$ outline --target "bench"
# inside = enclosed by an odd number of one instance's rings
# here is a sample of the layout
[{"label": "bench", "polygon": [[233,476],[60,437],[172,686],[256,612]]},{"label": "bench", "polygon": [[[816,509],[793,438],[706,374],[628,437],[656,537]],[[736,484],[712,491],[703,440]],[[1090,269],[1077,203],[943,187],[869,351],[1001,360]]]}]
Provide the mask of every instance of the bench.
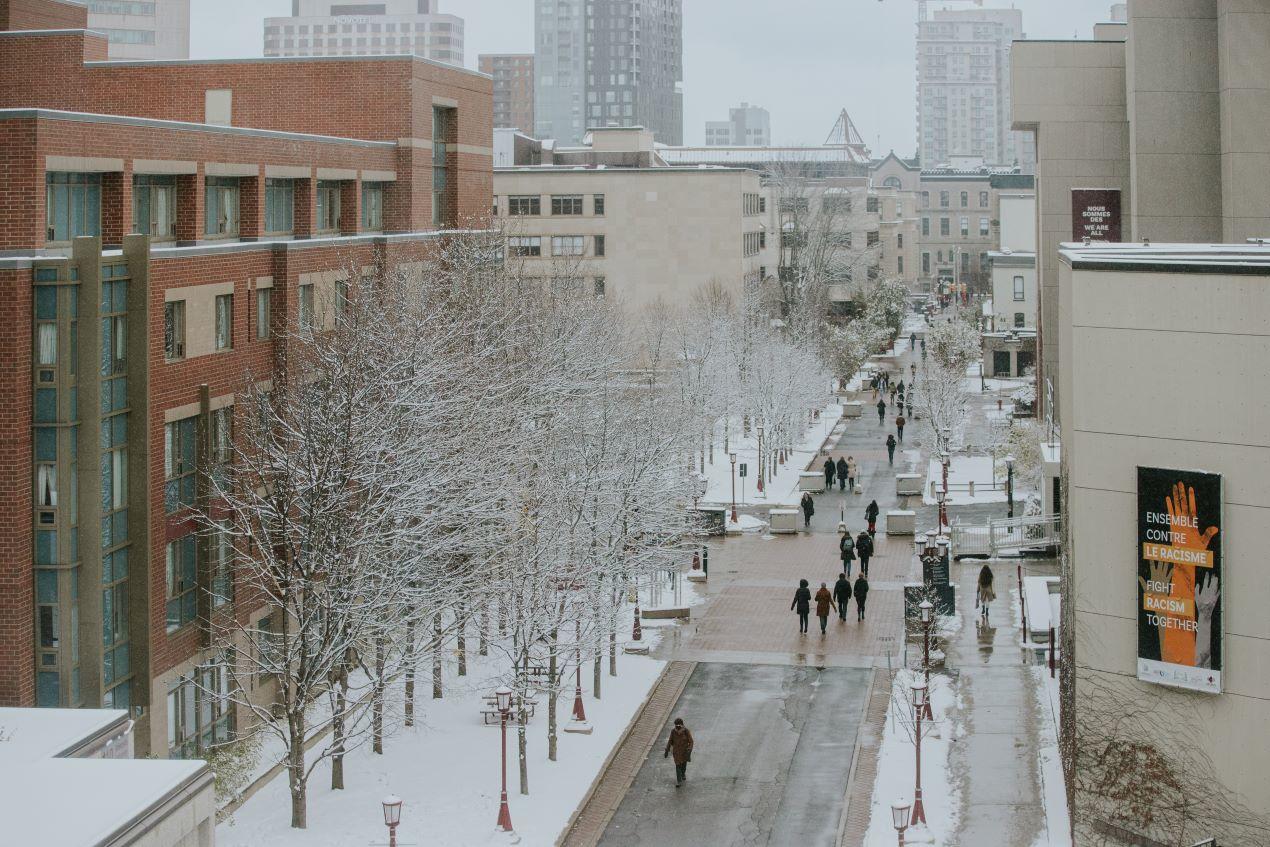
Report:
[{"label": "bench", "polygon": [[[485,725],[498,725],[501,720],[501,712],[496,708],[497,698],[492,695],[487,695],[483,698],[487,707],[480,710]],[[538,700],[530,697],[518,703],[514,703],[509,713],[509,718],[514,718],[519,715],[523,707],[527,721],[535,716],[535,710]]]}]

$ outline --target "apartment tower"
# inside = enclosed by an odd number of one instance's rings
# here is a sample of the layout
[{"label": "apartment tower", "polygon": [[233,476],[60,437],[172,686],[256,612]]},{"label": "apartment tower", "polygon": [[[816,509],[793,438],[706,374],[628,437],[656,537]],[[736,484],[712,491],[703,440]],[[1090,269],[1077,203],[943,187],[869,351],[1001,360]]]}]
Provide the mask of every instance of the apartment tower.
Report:
[{"label": "apartment tower", "polygon": [[436,0],[387,0],[371,3],[336,3],[329,0],[292,0],[292,16],[266,18],[264,26],[264,56],[297,56],[417,55],[426,59],[462,66],[464,59],[464,20],[458,16],[438,13]]},{"label": "apartment tower", "polygon": [[189,58],[190,0],[88,0],[88,27],[107,35],[108,55],[111,60],[177,60]]},{"label": "apartment tower", "polygon": [[494,128],[517,129],[529,135],[534,131],[534,54],[481,54],[478,60],[478,70],[493,77],[494,87]]}]

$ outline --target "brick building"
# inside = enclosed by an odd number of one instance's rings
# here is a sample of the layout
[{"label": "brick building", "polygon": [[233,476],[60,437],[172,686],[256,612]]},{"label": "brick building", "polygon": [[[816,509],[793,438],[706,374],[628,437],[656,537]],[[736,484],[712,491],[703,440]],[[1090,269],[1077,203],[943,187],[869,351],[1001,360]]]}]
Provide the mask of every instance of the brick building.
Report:
[{"label": "brick building", "polygon": [[271,59],[248,61],[108,62],[106,39],[58,17],[66,3],[0,0],[0,22],[53,29],[0,32],[0,275],[7,331],[0,339],[4,404],[0,404],[0,548],[0,705],[130,708],[137,719],[138,752],[185,757],[227,732],[235,717],[207,692],[225,684],[224,657],[210,654],[208,617],[231,614],[253,623],[266,614],[235,595],[227,546],[194,532],[189,507],[207,495],[194,468],[213,462],[232,429],[234,395],[249,377],[266,381],[285,349],[283,328],[322,322],[322,304],[351,276],[423,256],[446,228],[488,218],[491,190],[491,80],[480,74],[412,57]]}]

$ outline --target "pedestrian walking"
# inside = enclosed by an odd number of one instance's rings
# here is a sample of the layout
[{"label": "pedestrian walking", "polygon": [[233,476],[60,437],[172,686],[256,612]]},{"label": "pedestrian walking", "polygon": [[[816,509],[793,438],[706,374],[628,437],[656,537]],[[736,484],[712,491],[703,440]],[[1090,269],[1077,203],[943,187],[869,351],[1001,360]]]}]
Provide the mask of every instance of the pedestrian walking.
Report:
[{"label": "pedestrian walking", "polygon": [[886,404],[884,399],[879,399],[877,403],[877,409],[879,420],[879,425],[884,424],[886,409]]},{"label": "pedestrian walking", "polygon": [[808,627],[808,622],[810,607],[811,594],[806,579],[802,579],[796,592],[791,606],[791,610],[796,610],[799,617],[800,634],[806,634]]},{"label": "pedestrian walking", "polygon": [[924,337],[921,342],[921,352],[922,360],[925,361],[927,355],[926,342]]},{"label": "pedestrian walking", "polygon": [[876,532],[876,521],[880,510],[876,500],[872,500],[866,509],[866,517],[868,524],[868,533],[870,537],[874,537]]},{"label": "pedestrian walking", "polygon": [[915,333],[910,333],[910,348],[915,347],[917,339]]},{"label": "pedestrian walking", "polygon": [[840,557],[843,564],[843,570],[849,579],[851,573],[852,567],[855,557],[855,545],[854,540],[849,530],[846,530],[840,541]]},{"label": "pedestrian walking", "polygon": [[896,427],[898,440],[901,444],[903,441],[903,436],[906,420],[902,413],[896,416]]},{"label": "pedestrian walking", "polygon": [[916,363],[910,364],[910,370],[913,381],[916,377],[916,372],[917,368]]},{"label": "pedestrian walking", "polygon": [[664,757],[673,757],[676,770],[676,787],[680,787],[686,779],[686,772],[694,746],[694,739],[681,718],[676,718],[668,739],[664,753]]},{"label": "pedestrian walking", "polygon": [[800,504],[802,510],[804,515],[805,523],[805,528],[809,528],[811,518],[814,514],[814,501],[810,492],[804,492]]},{"label": "pedestrian walking", "polygon": [[897,443],[894,434],[888,434],[886,445],[888,452],[888,457],[890,465],[893,466],[896,447]]},{"label": "pedestrian walking", "polygon": [[898,385],[898,391],[899,395],[905,395],[905,382],[901,379]]},{"label": "pedestrian walking", "polygon": [[868,579],[862,572],[854,583],[853,594],[856,600],[858,616],[858,621],[865,621],[865,609],[869,587]]},{"label": "pedestrian walking", "polygon": [[836,466],[832,457],[828,457],[825,462],[824,467],[824,471],[826,482],[826,490],[829,491],[833,487],[836,474]]},{"label": "pedestrian walking", "polygon": [[846,573],[841,573],[837,581],[833,590],[834,597],[837,605],[840,621],[845,622],[848,609],[848,605],[852,595],[851,583]]},{"label": "pedestrian walking", "polygon": [[845,491],[847,482],[847,476],[848,466],[846,460],[841,457],[840,456],[836,464],[836,469],[841,491]]},{"label": "pedestrian walking", "polygon": [[831,610],[836,608],[831,594],[827,587],[826,583],[822,582],[820,587],[815,596],[816,606],[816,613],[819,620],[822,636],[826,635],[828,617]]},{"label": "pedestrian walking", "polygon": [[978,579],[976,605],[980,610],[981,618],[984,624],[988,623],[990,603],[995,600],[996,596],[994,586],[994,573],[986,563],[981,569]]},{"label": "pedestrian walking", "polygon": [[847,489],[853,492],[855,492],[856,480],[858,472],[858,465],[852,456],[848,456],[847,463]]},{"label": "pedestrian walking", "polygon": [[890,401],[892,405],[896,402],[896,398],[897,390],[896,386],[892,385],[889,389],[889,395]]},{"label": "pedestrian walking", "polygon": [[861,531],[855,540],[856,551],[860,561],[860,570],[861,574],[867,577],[869,568],[869,563],[874,551],[874,542],[872,537],[865,531]]}]

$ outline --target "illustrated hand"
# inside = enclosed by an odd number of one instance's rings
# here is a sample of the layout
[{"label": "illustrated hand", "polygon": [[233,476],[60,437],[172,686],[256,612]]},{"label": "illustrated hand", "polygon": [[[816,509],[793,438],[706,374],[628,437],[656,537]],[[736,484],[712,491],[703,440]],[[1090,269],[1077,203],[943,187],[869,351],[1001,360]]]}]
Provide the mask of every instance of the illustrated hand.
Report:
[{"label": "illustrated hand", "polygon": [[[1166,509],[1174,522],[1170,527],[1173,535],[1172,546],[1192,550],[1207,550],[1218,529],[1211,526],[1201,534],[1196,526],[1197,511],[1194,490],[1179,482],[1173,486],[1173,495],[1166,497]],[[1161,652],[1163,661],[1189,666],[1193,666],[1196,658],[1196,632],[1179,628],[1169,628],[1162,633]],[[1195,581],[1197,565],[1178,563],[1174,569],[1170,599],[1189,604],[1196,601]]]},{"label": "illustrated hand", "polygon": [[1195,550],[1207,550],[1213,537],[1218,533],[1218,527],[1211,526],[1201,534],[1196,527],[1197,521],[1196,501],[1193,487],[1188,489],[1184,484],[1179,482],[1173,488],[1173,493],[1171,497],[1166,496],[1166,508],[1171,517],[1178,521],[1170,527],[1173,533],[1172,546]]},{"label": "illustrated hand", "polygon": [[1195,663],[1197,667],[1212,668],[1212,623],[1214,611],[1220,596],[1219,587],[1219,577],[1214,574],[1208,574],[1200,582],[1196,590],[1195,599],[1198,627],[1195,652]]},{"label": "illustrated hand", "polygon": [[[1138,580],[1144,594],[1154,594],[1161,597],[1163,592],[1151,590],[1150,585],[1168,585],[1172,568],[1171,564],[1166,562],[1150,561],[1148,565],[1148,579],[1138,576]],[[1164,626],[1157,624],[1157,634],[1162,652],[1166,630]],[[1159,616],[1156,620],[1163,620],[1163,616]]]}]

